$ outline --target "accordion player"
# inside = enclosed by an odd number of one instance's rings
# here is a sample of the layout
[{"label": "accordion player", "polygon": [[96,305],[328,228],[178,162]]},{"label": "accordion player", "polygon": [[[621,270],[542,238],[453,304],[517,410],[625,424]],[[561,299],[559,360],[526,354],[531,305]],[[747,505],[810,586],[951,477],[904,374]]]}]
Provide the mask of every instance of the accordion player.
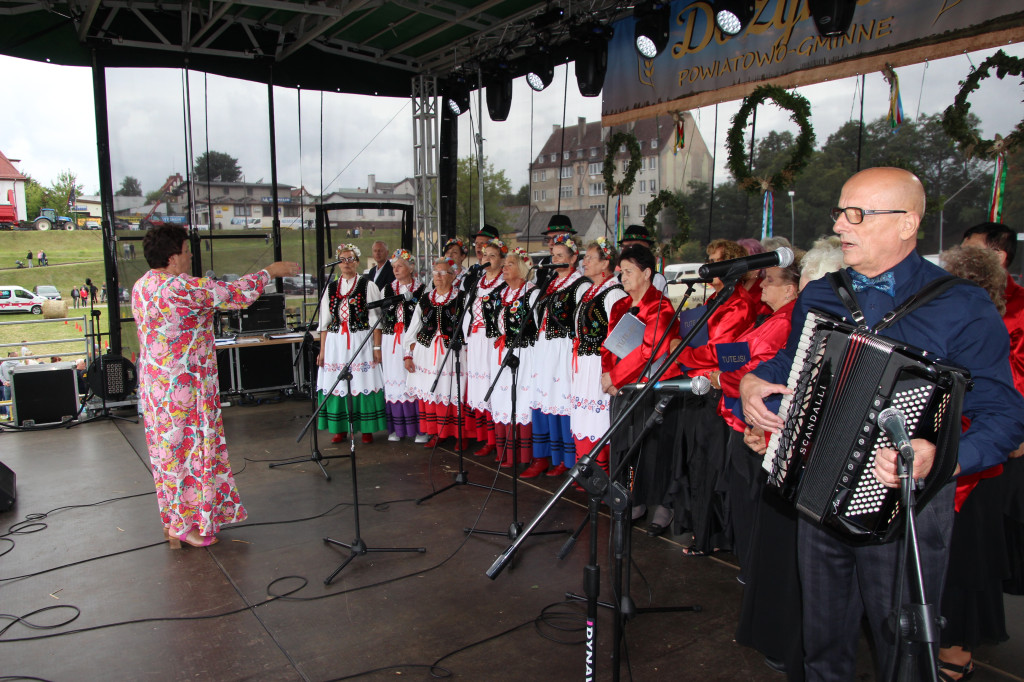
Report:
[{"label": "accordion player", "polygon": [[779,413],[787,425],[771,437],[763,462],[769,485],[776,488],[804,514],[852,541],[885,542],[902,530],[900,490],[883,486],[873,474],[875,450],[893,445],[886,434],[876,423],[878,414],[887,407],[896,407],[905,414],[910,437],[926,439],[936,444],[936,461],[915,501],[921,507],[951,478],[956,468],[962,401],[970,380],[968,371],[938,359],[935,355],[813,309],[807,314],[787,384],[793,393],[784,397]]}]

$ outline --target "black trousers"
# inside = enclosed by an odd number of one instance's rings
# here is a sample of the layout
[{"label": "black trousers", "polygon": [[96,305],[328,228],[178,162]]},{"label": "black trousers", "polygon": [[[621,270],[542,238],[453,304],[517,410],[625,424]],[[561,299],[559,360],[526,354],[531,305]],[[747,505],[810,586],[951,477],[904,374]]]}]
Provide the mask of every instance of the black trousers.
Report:
[{"label": "black trousers", "polygon": [[[798,522],[798,557],[803,605],[805,671],[807,680],[853,680],[861,618],[867,615],[877,654],[877,679],[885,681],[897,648],[885,627],[900,580],[904,580],[903,603],[910,601],[910,591],[904,576],[896,576],[903,541],[898,540],[881,545],[854,546],[801,516]],[[917,514],[917,533],[927,603],[938,606],[942,596],[953,526],[955,483],[951,481]],[[938,657],[937,641],[932,656]]]}]

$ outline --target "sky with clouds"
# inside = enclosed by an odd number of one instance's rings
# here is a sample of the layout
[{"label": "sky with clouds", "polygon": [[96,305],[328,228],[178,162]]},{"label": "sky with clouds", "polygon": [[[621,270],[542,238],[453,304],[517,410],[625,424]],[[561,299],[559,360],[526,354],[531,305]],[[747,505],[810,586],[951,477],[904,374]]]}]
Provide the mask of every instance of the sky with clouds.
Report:
[{"label": "sky with clouds", "polygon": [[[190,138],[193,158],[210,148],[237,157],[247,180],[270,182],[267,86],[213,75],[165,69],[110,69],[107,74],[112,166],[115,189],[128,174],[139,179],[145,192],[158,188],[171,173],[185,173]],[[342,188],[366,187],[370,173],[380,181],[397,181],[414,174],[412,104],[408,98],[382,98],[274,88],[279,183],[296,186],[301,184],[314,194]],[[71,169],[89,194],[99,189],[91,70],[0,56],[0,69],[6,89],[25,105],[0,107],[0,152],[19,161],[18,168],[48,186],[61,171]],[[511,112],[506,122],[490,122],[485,106],[481,133],[473,94],[472,113],[460,117],[459,157],[470,155],[475,134],[482,133],[485,157],[508,176],[514,189],[528,181],[527,166],[557,124],[600,119],[600,99],[580,96],[571,65],[557,68],[553,84],[540,94],[532,91],[522,78],[515,80]],[[906,118],[943,111],[959,89],[958,81],[995,50],[990,49],[898,69]],[[844,122],[859,118],[859,78],[847,78],[798,89],[812,104],[812,119],[819,145]],[[1023,115],[1019,80],[988,78],[970,100],[986,137],[1010,132]],[[739,100],[692,111],[703,137],[711,146],[717,121],[717,183],[726,179],[724,141]],[[869,121],[887,114],[889,86],[878,72],[866,74],[864,116]],[[758,112],[758,136],[771,129],[797,131],[784,112],[767,105]],[[1013,56],[1024,57],[1024,43],[1002,48]]]}]

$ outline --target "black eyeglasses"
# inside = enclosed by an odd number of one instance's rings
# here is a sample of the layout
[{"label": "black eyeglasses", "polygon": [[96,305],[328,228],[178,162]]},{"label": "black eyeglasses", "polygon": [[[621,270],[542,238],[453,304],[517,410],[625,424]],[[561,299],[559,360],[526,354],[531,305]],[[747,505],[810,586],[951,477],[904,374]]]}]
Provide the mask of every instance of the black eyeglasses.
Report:
[{"label": "black eyeglasses", "polygon": [[851,207],[841,208],[837,207],[830,209],[830,216],[834,222],[838,220],[840,216],[845,214],[846,219],[849,223],[854,225],[861,224],[865,216],[888,214],[901,214],[909,212],[905,210],[878,210],[864,209],[857,207]]}]

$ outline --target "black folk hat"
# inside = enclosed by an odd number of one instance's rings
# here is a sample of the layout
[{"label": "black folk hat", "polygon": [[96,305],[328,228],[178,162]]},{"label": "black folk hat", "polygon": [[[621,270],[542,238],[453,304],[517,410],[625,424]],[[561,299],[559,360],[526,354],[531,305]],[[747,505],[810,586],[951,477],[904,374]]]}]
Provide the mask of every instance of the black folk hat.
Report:
[{"label": "black folk hat", "polygon": [[488,239],[499,239],[499,231],[493,226],[485,223],[476,234],[470,236],[475,239],[477,237],[482,236]]},{"label": "black folk hat", "polygon": [[653,247],[655,242],[645,227],[641,225],[634,224],[627,227],[624,232],[620,240],[620,243],[628,241],[645,241],[649,246]]},{"label": "black folk hat", "polygon": [[576,233],[568,216],[560,214],[554,214],[551,218],[545,231],[540,234],[547,235],[555,233],[567,233],[575,235]]}]

